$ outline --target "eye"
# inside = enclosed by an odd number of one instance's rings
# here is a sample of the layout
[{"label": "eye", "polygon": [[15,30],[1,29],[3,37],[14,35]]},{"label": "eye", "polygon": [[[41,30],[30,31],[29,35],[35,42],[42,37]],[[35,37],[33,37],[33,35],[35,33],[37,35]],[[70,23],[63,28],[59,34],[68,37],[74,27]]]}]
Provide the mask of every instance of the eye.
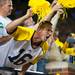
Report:
[{"label": "eye", "polygon": [[52,29],[48,29],[48,32],[52,32]]}]

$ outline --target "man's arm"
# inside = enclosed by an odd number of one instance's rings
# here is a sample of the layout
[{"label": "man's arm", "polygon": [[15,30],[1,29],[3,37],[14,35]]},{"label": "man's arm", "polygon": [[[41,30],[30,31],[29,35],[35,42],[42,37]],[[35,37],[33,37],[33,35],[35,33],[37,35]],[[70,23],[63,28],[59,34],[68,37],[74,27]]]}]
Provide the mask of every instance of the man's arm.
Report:
[{"label": "man's arm", "polygon": [[5,43],[11,39],[12,38],[9,34],[8,36],[4,36],[0,37],[0,43],[1,45]]},{"label": "man's arm", "polygon": [[24,64],[22,67],[22,71],[18,74],[21,75],[25,75],[25,73],[27,70],[32,64],[30,63],[26,63],[28,64]]},{"label": "man's arm", "polygon": [[61,15],[63,13],[62,6],[57,3],[52,7],[52,8],[51,12],[45,17],[45,20],[50,21],[51,21],[51,20],[55,14],[59,11]]},{"label": "man's arm", "polygon": [[22,23],[27,19],[32,16],[32,10],[30,9],[28,9],[27,14],[23,16],[22,17],[15,20],[8,24],[6,27],[7,32],[10,34],[18,27],[16,26],[20,26],[21,24]]}]

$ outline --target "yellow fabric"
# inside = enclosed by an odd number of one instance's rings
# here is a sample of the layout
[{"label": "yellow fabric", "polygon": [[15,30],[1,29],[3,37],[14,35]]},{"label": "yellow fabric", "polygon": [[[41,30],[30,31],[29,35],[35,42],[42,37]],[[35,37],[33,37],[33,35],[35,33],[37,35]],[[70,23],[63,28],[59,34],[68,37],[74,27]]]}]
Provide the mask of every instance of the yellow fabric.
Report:
[{"label": "yellow fabric", "polygon": [[58,0],[58,3],[62,5],[63,7],[68,8],[74,8],[75,6],[75,0]]},{"label": "yellow fabric", "polygon": [[69,43],[67,42],[66,41],[63,45],[63,48],[62,49],[64,50],[69,47]]},{"label": "yellow fabric", "polygon": [[75,56],[75,48],[66,48],[65,50],[65,54],[66,54],[70,55]]},{"label": "yellow fabric", "polygon": [[17,30],[11,35],[15,38],[14,39],[19,41],[26,40],[30,40],[35,30],[31,28],[19,26],[18,25]]},{"label": "yellow fabric", "polygon": [[66,54],[70,55],[75,56],[75,48],[69,48],[69,43],[67,42],[66,41],[63,45],[62,49],[65,53]]},{"label": "yellow fabric", "polygon": [[62,47],[61,48],[65,53],[66,54],[70,55],[75,56],[75,48],[69,48],[69,43],[65,42],[65,43],[60,42],[58,38],[55,42],[58,47]]},{"label": "yellow fabric", "polygon": [[29,5],[32,9],[32,11],[33,13],[38,15],[38,20],[40,20],[44,18],[50,11],[51,10],[51,6],[49,2],[45,0],[29,0],[28,6]]},{"label": "yellow fabric", "polygon": [[42,54],[45,55],[49,48],[48,42],[47,41],[41,44],[42,50]]},{"label": "yellow fabric", "polygon": [[63,47],[63,43],[60,41],[59,41],[58,37],[55,42],[57,46],[60,46],[62,48]]},{"label": "yellow fabric", "polygon": [[34,64],[38,62],[39,61],[39,57],[38,56],[30,63]]},{"label": "yellow fabric", "polygon": [[56,72],[56,75],[60,75],[60,72]]},{"label": "yellow fabric", "polygon": [[62,49],[65,53],[66,54],[70,55],[75,56],[75,48],[69,48],[69,43],[67,42],[65,42],[61,48],[62,48]]}]

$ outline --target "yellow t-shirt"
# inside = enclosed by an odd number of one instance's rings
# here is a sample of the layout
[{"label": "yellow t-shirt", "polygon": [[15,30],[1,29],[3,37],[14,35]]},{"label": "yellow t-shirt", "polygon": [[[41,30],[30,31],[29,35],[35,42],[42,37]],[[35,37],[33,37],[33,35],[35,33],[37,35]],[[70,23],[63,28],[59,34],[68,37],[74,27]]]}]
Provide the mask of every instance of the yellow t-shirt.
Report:
[{"label": "yellow t-shirt", "polygon": [[11,35],[13,36],[15,40],[19,41],[26,40],[30,40],[33,35],[33,34],[35,30],[32,28],[25,27],[19,26],[18,25],[17,30]]}]

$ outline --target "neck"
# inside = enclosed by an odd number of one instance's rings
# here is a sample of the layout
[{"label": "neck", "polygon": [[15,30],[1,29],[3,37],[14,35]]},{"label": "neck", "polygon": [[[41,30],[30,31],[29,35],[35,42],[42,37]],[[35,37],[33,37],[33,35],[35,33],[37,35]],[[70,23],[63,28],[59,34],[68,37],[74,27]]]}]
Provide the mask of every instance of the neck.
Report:
[{"label": "neck", "polygon": [[37,46],[33,45],[31,45],[34,50],[35,48],[36,50]]},{"label": "neck", "polygon": [[0,12],[0,16],[6,17],[5,13],[1,10]]},{"label": "neck", "polygon": [[6,15],[0,13],[0,16],[6,17]]},{"label": "neck", "polygon": [[35,43],[31,41],[31,45],[33,49],[34,47],[34,49],[38,47],[40,47],[41,43],[42,42],[37,42]]}]

